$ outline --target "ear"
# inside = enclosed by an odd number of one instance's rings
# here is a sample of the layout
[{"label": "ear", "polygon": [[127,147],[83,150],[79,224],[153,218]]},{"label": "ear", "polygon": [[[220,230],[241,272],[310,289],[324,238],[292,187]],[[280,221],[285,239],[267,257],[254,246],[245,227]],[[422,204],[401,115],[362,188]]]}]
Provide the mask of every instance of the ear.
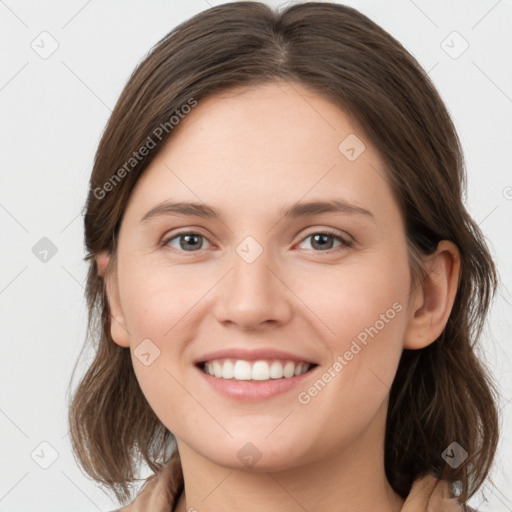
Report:
[{"label": "ear", "polygon": [[109,268],[107,273],[107,268],[109,264],[111,255],[104,251],[97,254],[95,257],[98,270],[98,274],[102,277],[105,283],[108,302],[110,310],[110,330],[113,341],[121,347],[130,347],[129,335],[121,307],[117,275],[117,268]]},{"label": "ear", "polygon": [[451,312],[457,291],[460,271],[460,254],[456,245],[450,241],[444,240],[439,243],[435,253],[429,256],[427,262],[427,275],[423,284],[418,286],[413,290],[409,303],[409,318],[404,340],[404,349],[420,349],[434,342],[441,334],[445,327]]}]

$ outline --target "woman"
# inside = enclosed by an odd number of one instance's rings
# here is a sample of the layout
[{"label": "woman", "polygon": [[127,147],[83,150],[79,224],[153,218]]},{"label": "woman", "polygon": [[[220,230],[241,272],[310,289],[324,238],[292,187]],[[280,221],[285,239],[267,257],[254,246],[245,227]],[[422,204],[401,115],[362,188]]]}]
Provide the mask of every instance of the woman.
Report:
[{"label": "woman", "polygon": [[95,358],[76,390],[70,409],[72,441],[78,460],[92,477],[110,487],[121,501],[129,501],[135,466],[143,459],[155,473],[134,501],[121,511],[336,510],[409,511],[469,509],[466,503],[488,476],[498,440],[495,388],[474,351],[496,284],[495,268],[481,233],[463,206],[464,166],[458,137],[444,104],[423,69],[395,39],[355,9],[331,3],[302,3],[277,12],[258,2],[237,2],[210,8],[177,27],[153,49],[129,79],[98,146],[85,213],[85,239],[90,265],[87,287],[91,333],[99,337]]}]

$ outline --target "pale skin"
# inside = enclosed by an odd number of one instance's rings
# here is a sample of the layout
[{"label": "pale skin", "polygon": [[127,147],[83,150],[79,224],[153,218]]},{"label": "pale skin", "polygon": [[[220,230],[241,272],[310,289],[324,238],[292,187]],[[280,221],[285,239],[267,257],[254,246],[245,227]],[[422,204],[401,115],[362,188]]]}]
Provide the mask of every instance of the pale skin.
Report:
[{"label": "pale skin", "polygon": [[[419,350],[437,339],[448,319],[456,293],[460,266],[456,245],[444,240],[426,261],[429,273],[424,286],[412,287],[403,218],[385,178],[386,170],[374,146],[340,109],[323,97],[299,85],[279,82],[224,92],[200,102],[141,177],[129,201],[120,229],[117,261],[105,276],[109,254],[97,254],[99,273],[105,277],[112,314],[111,335],[117,345],[131,349],[135,373],[148,402],[164,425],[176,436],[184,470],[185,492],[177,510],[219,511],[352,511],[397,512],[404,501],[391,487],[384,472],[384,434],[389,392],[403,348]],[[228,347],[272,347],[307,356],[319,365],[300,388],[255,403],[241,403],[220,395],[198,377],[192,361],[204,353]],[[297,393],[309,388],[334,361],[348,350],[353,339],[397,302],[403,307],[327,386],[306,405],[297,401]],[[155,206],[167,200],[199,202],[220,210],[221,220],[188,215],[159,215],[142,224],[141,218]],[[331,212],[286,219],[281,211],[301,201],[340,199],[372,213]],[[350,162],[337,146],[350,134],[355,134],[367,147],[357,159]],[[161,355],[146,367],[133,353],[144,338],[159,348]],[[250,235],[264,251],[250,264],[235,250]],[[263,456],[254,467],[246,467],[236,454],[250,440]],[[343,239],[354,241],[350,247],[332,235],[327,237],[327,251],[313,240],[326,229],[335,230]],[[159,245],[179,232],[202,235],[188,243],[179,237]]]}]

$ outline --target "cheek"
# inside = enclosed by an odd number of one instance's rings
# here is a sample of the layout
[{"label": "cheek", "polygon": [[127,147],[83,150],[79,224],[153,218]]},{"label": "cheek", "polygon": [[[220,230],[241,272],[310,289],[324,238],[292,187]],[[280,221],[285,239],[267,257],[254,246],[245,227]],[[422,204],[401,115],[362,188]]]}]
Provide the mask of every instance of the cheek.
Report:
[{"label": "cheek", "polygon": [[198,302],[211,286],[208,279],[198,280],[197,276],[181,267],[167,268],[161,265],[152,265],[150,270],[139,265],[139,269],[134,265],[129,273],[124,274],[128,277],[123,284],[122,296],[127,299],[123,302],[123,310],[132,341],[136,342],[141,337],[154,337],[156,341],[172,338],[173,332],[182,328],[187,322],[187,316]]},{"label": "cheek", "polygon": [[194,404],[182,387],[181,365],[185,347],[197,334],[196,308],[201,298],[212,286],[207,276],[199,281],[181,268],[166,268],[154,266],[150,270],[142,266],[132,265],[129,270],[126,267],[121,292],[123,299],[122,308],[127,328],[130,334],[130,347],[134,371],[144,396],[161,422],[166,425],[175,424],[173,418],[180,417],[180,421],[187,425],[194,422]]},{"label": "cheek", "polygon": [[362,344],[368,338],[376,336],[400,343],[405,323],[405,306],[408,300],[409,288],[409,268],[405,249],[395,250],[391,247],[387,247],[382,250],[366,254],[357,254],[335,265],[319,267],[312,272],[310,268],[301,269],[288,276],[293,282],[293,289],[305,304],[309,306],[311,319],[315,316],[323,338],[328,344],[332,353],[342,353],[349,348],[352,340],[359,337]]},{"label": "cheek", "polygon": [[[316,411],[315,416],[321,418],[323,408],[335,403],[339,406],[329,409],[339,428],[349,421],[366,422],[375,412],[386,398],[394,378],[403,348],[403,341],[407,322],[406,307],[409,290],[409,269],[405,250],[401,252],[390,250],[388,254],[384,251],[377,257],[360,258],[352,264],[331,268],[329,274],[309,282],[309,286],[304,286],[301,292],[305,302],[314,305],[315,312],[322,321],[322,340],[328,350],[330,360],[325,362],[324,373],[320,375],[320,382],[310,389],[303,389],[304,394],[299,398],[299,402]],[[346,416],[346,410],[358,411],[355,415]]]}]

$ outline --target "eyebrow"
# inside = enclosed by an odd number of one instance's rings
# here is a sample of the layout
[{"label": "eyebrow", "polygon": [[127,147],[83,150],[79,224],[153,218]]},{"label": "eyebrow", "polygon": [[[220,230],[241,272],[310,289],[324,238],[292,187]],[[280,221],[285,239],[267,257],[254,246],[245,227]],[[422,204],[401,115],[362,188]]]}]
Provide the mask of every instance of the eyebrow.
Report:
[{"label": "eyebrow", "polygon": [[[374,218],[373,212],[340,199],[331,199],[333,200],[321,201],[300,202],[288,207],[280,210],[280,214],[285,218],[296,218],[325,213],[337,213],[360,214]],[[185,202],[176,202],[166,201],[159,204],[147,212],[142,218],[140,222],[145,223],[149,222],[152,218],[167,215],[185,215],[211,219],[220,219],[222,214],[216,209],[203,203]]]}]

